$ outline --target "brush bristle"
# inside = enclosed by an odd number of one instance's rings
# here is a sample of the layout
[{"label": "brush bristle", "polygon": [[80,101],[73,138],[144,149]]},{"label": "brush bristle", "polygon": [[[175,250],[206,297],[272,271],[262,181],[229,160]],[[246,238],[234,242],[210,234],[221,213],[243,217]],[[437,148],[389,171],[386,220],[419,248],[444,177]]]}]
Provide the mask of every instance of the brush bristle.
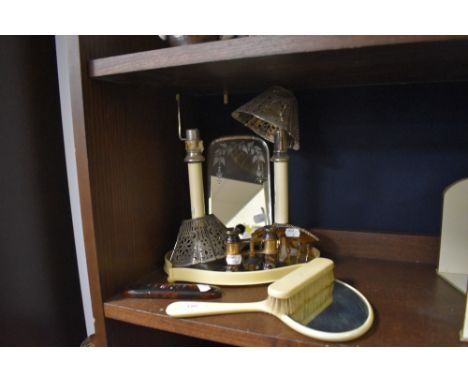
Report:
[{"label": "brush bristle", "polygon": [[307,324],[311,321],[327,307],[332,301],[332,295],[334,282],[333,263],[330,259],[317,258],[295,271],[286,276],[279,282],[272,284],[269,288],[268,304],[273,311],[278,314],[285,314],[297,321],[303,324]]}]

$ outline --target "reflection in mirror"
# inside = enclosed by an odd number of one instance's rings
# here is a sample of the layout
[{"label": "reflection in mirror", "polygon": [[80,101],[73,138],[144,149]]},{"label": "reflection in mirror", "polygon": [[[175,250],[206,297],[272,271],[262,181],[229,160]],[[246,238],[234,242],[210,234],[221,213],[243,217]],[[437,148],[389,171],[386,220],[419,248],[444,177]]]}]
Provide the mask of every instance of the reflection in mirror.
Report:
[{"label": "reflection in mirror", "polygon": [[336,280],[333,291],[333,302],[319,315],[306,325],[310,328],[327,332],[337,333],[350,331],[359,328],[368,320],[370,313],[367,302],[357,293],[345,283]]},{"label": "reflection in mirror", "polygon": [[255,229],[272,223],[271,210],[269,151],[268,147],[264,141],[254,136],[227,136],[214,140],[210,145],[208,151],[208,181],[209,197],[208,202],[210,214],[214,214],[228,227],[233,227],[239,224],[245,225],[246,229],[243,238],[248,238]]}]

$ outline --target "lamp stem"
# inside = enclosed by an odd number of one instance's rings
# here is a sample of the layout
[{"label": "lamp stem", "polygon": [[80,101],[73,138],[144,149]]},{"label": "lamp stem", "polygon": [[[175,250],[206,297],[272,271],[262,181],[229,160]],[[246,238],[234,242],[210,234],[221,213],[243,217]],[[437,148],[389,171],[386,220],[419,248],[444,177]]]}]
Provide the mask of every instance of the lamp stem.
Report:
[{"label": "lamp stem", "polygon": [[188,163],[188,169],[189,181],[190,193],[191,209],[192,219],[199,218],[205,216],[204,192],[203,188],[202,165],[200,161],[196,163]]},{"label": "lamp stem", "polygon": [[204,161],[203,152],[203,142],[200,137],[199,129],[190,129],[186,130],[186,136],[182,137],[182,130],[180,106],[180,94],[176,94],[178,125],[178,135],[180,140],[184,142],[187,155],[184,160],[188,165],[189,187],[190,193],[191,209],[192,219],[200,218],[205,216],[205,208],[203,182],[202,169],[202,162]]},{"label": "lamp stem", "polygon": [[288,218],[289,213],[288,198],[288,160],[282,161],[274,162],[274,190],[275,206],[274,217],[275,223],[280,224],[287,224],[289,219]]},{"label": "lamp stem", "polygon": [[288,144],[288,137],[286,132],[282,129],[278,129],[275,133],[274,149],[274,153],[272,160],[274,163],[274,191],[275,205],[274,221],[278,224],[287,224],[289,219],[288,190],[288,162],[289,158],[287,154]]},{"label": "lamp stem", "polygon": [[205,160],[202,154],[203,150],[203,142],[200,138],[198,129],[191,129],[186,131],[187,137],[185,141],[185,146],[187,154],[184,161],[188,164],[188,170],[190,194],[192,219],[199,218],[205,216],[205,208],[202,169],[202,162]]}]

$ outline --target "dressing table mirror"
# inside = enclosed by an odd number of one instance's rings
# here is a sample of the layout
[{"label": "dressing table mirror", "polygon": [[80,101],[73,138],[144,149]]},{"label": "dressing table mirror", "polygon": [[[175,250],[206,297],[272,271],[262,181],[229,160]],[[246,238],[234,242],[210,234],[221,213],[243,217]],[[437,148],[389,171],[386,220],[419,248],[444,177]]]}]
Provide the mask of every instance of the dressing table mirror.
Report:
[{"label": "dressing table mirror", "polygon": [[249,238],[252,232],[258,228],[272,223],[272,216],[270,182],[270,158],[268,146],[263,140],[254,136],[242,135],[223,137],[215,140],[209,145],[207,169],[208,179],[208,205],[209,213],[215,215],[228,227],[233,227],[240,224],[246,227],[243,238]]}]

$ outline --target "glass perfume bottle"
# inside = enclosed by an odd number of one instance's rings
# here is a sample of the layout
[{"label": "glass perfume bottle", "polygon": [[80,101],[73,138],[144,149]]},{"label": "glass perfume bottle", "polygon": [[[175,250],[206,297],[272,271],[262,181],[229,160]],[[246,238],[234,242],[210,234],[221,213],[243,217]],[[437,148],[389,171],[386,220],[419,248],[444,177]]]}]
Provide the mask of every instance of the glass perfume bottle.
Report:
[{"label": "glass perfume bottle", "polygon": [[225,248],[226,260],[226,271],[233,272],[240,271],[242,267],[242,258],[239,234],[241,233],[237,227],[235,228],[229,228],[226,232]]},{"label": "glass perfume bottle", "polygon": [[276,230],[273,226],[265,227],[263,238],[264,247],[263,251],[264,255],[264,264],[263,269],[269,269],[276,268],[278,261],[278,238],[276,234]]},{"label": "glass perfume bottle", "polygon": [[[277,254],[276,266],[282,266],[308,262],[317,256],[318,251],[314,251],[314,246],[318,240],[312,233],[302,228],[289,225],[286,225],[275,224],[271,226],[266,226],[259,229],[252,234],[252,238],[255,242],[263,240],[265,257],[266,258],[269,253],[273,253],[273,240],[265,240],[271,235],[267,232],[274,230],[276,238]],[[266,245],[268,245],[267,252],[265,252]]]},{"label": "glass perfume bottle", "polygon": [[261,270],[263,265],[263,260],[261,256],[259,255],[259,251],[258,244],[254,237],[251,237],[249,245],[249,253],[245,262],[244,267],[246,270],[251,271]]}]

